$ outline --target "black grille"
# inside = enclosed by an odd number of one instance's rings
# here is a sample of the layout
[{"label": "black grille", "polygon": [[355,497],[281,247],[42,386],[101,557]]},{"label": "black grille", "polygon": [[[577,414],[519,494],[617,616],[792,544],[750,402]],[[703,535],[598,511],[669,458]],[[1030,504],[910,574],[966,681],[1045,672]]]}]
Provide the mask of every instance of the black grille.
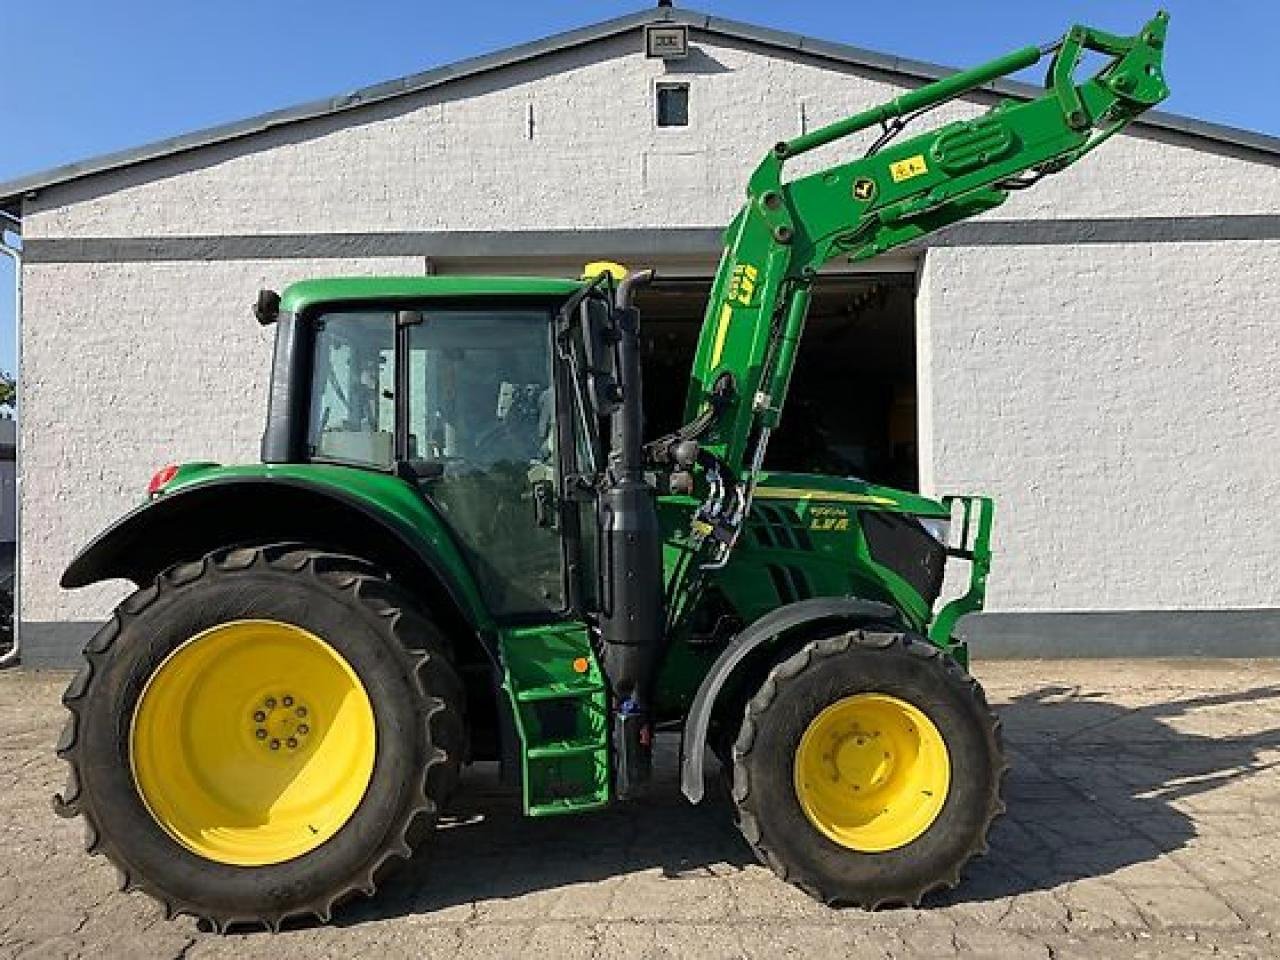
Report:
[{"label": "black grille", "polygon": [[757,544],[763,547],[811,551],[813,546],[804,522],[794,510],[786,507],[774,507],[755,504],[752,508],[749,520],[748,529]]},{"label": "black grille", "polygon": [[813,593],[807,577],[803,571],[793,566],[769,564],[766,568],[780,602],[785,604],[812,597]]},{"label": "black grille", "polygon": [[913,517],[890,513],[861,511],[859,515],[862,529],[872,559],[877,563],[895,572],[905,580],[931,605],[937,597],[942,587],[946,555],[945,550]]}]

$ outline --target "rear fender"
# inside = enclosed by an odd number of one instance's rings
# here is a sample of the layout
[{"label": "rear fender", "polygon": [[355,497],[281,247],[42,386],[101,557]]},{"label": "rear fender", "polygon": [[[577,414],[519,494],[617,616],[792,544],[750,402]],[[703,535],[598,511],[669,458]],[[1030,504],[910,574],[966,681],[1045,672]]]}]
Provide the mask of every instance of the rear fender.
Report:
[{"label": "rear fender", "polygon": [[61,587],[70,589],[114,578],[129,579],[142,588],[171,566],[228,546],[293,541],[354,555],[382,567],[412,593],[423,597],[441,627],[479,636],[489,658],[496,661],[496,648],[486,613],[456,548],[443,538],[442,526],[423,505],[422,530],[380,506],[377,502],[330,485],[283,477],[234,476],[193,483],[149,501],[114,523],[77,554],[61,577]]},{"label": "rear fender", "polygon": [[850,597],[808,599],[782,606],[757,620],[735,636],[717,658],[703,679],[685,720],[682,751],[681,782],[682,792],[691,803],[699,803],[704,794],[704,757],[709,727],[718,697],[750,654],[786,631],[823,622],[844,626],[875,623],[898,622],[901,618],[897,609],[889,604]]}]

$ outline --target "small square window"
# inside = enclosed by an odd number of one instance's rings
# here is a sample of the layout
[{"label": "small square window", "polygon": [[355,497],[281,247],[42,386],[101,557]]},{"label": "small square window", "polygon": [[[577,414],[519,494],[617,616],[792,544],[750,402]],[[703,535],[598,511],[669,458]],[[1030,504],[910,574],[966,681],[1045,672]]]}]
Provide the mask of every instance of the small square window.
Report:
[{"label": "small square window", "polygon": [[674,84],[666,83],[656,85],[656,117],[658,127],[680,127],[689,125],[689,84]]}]

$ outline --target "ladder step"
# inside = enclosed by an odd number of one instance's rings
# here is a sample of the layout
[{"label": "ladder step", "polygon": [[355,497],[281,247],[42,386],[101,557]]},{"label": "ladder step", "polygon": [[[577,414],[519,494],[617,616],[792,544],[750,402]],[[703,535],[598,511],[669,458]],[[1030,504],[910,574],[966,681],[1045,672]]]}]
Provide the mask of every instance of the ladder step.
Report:
[{"label": "ladder step", "polygon": [[602,791],[596,794],[552,800],[530,805],[526,814],[531,817],[541,817],[572,813],[605,807],[609,805],[609,801],[607,791]]},{"label": "ladder step", "polygon": [[604,688],[598,683],[570,683],[558,682],[520,690],[516,694],[517,701],[523,703],[538,702],[550,700],[582,697],[602,693]]},{"label": "ladder step", "polygon": [[537,760],[586,755],[607,749],[606,743],[597,738],[584,738],[553,741],[528,748],[527,752],[528,758]]}]

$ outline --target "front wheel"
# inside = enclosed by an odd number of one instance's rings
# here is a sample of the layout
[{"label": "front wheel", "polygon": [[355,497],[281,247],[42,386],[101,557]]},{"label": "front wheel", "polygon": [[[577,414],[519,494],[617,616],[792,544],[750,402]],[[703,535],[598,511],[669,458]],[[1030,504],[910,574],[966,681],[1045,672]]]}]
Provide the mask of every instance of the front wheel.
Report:
[{"label": "front wheel", "polygon": [[917,905],[928,892],[956,886],[965,863],[986,849],[987,829],[1004,808],[1000,791],[1005,765],[997,720],[978,685],[949,657],[920,636],[903,633],[856,631],[813,641],[774,668],[748,705],[734,748],[734,795],[741,830],[759,857],[780,875],[824,902],[873,908],[890,904]]},{"label": "front wheel", "polygon": [[438,808],[456,782],[464,745],[461,688],[446,656],[444,638],[387,578],[358,560],[296,546],[232,549],[174,568],[125,601],[86,649],[87,664],[63,696],[70,713],[58,752],[71,766],[68,787],[55,803],[60,812],[84,816],[91,852],[102,852],[120,869],[125,887],[139,887],[161,901],[167,912],[196,915],[222,928],[243,921],[276,927],[288,917],[310,915],[327,920],[335,905],[360,892],[371,894],[386,868],[408,856],[433,825]]}]

